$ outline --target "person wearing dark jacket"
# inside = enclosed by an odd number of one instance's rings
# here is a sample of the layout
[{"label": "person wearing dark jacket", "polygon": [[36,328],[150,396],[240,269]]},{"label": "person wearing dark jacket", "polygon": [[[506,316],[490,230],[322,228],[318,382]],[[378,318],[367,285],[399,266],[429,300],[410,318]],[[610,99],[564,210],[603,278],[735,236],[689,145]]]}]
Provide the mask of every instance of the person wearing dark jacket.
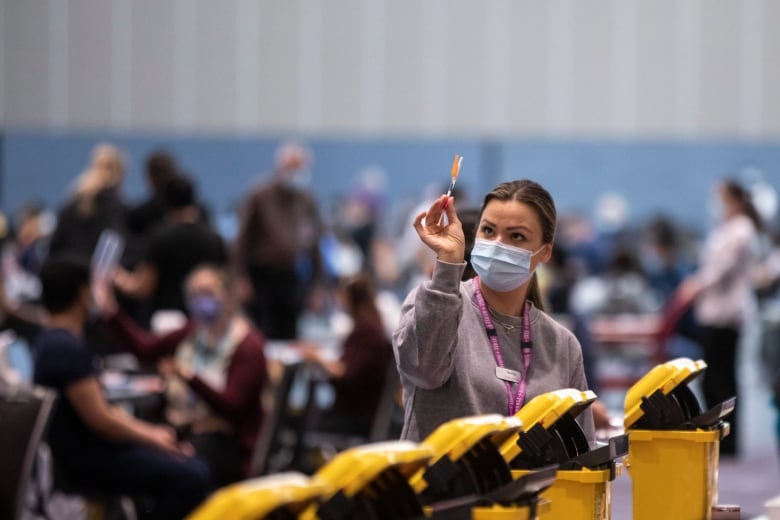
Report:
[{"label": "person wearing dark jacket", "polygon": [[213,229],[202,223],[201,214],[197,203],[195,186],[189,178],[181,175],[168,181],[165,188],[167,209],[166,222],[158,227],[149,240],[145,257],[133,271],[119,269],[114,279],[115,284],[122,294],[137,299],[151,299],[151,312],[162,310],[177,310],[188,313],[181,289],[186,275],[196,266],[203,263],[223,265],[227,262],[227,251],[223,240]]},{"label": "person wearing dark jacket", "polygon": [[91,164],[78,178],[68,200],[58,213],[57,225],[49,244],[49,254],[53,256],[67,254],[89,259],[92,255],[101,233],[106,229],[112,229],[123,235],[127,208],[119,194],[124,175],[124,163],[121,151],[111,144],[100,144],[93,149]]},{"label": "person wearing dark jacket", "polygon": [[342,354],[337,360],[330,360],[323,356],[319,347],[308,345],[302,346],[302,357],[323,367],[335,392],[335,399],[331,408],[322,414],[317,429],[323,431],[368,436],[381,394],[385,386],[388,370],[393,364],[392,344],[386,334],[375,300],[375,293],[369,279],[362,274],[344,283],[342,292],[345,309],[353,321],[353,328],[342,344]]},{"label": "person wearing dark jacket", "polygon": [[323,266],[319,245],[323,227],[315,200],[303,187],[309,178],[306,169],[310,159],[308,151],[300,145],[286,144],[279,149],[272,179],[249,194],[243,206],[239,233],[236,242],[236,269],[247,282],[243,285],[251,289],[252,295],[248,304],[248,311],[257,326],[271,339],[294,339],[298,336],[297,322],[305,307],[309,294],[322,278]]}]

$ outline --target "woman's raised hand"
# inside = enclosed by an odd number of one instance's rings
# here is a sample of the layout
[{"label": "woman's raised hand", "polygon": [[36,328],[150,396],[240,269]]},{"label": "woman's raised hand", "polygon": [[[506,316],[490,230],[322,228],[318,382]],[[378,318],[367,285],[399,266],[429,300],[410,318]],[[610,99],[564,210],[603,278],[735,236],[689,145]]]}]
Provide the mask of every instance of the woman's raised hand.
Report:
[{"label": "woman's raised hand", "polygon": [[[443,195],[431,204],[431,208],[417,215],[414,221],[414,227],[423,242],[435,252],[440,261],[452,263],[460,263],[464,261],[465,249],[465,239],[461,223],[454,209],[453,198]],[[446,212],[446,219],[442,219],[442,214]]]}]

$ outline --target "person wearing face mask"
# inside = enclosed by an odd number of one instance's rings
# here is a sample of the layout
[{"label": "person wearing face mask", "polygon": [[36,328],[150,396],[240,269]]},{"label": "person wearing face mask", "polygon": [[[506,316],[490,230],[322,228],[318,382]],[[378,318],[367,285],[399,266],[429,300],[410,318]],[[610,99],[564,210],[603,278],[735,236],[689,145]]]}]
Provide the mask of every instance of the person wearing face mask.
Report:
[{"label": "person wearing face mask", "polygon": [[[534,396],[561,388],[587,389],[580,346],[573,334],[545,314],[534,270],[551,258],[556,222],[556,210],[552,198],[544,188],[529,179],[502,183],[486,195],[480,212],[474,246],[469,260],[478,277],[461,282],[461,275],[466,266],[464,233],[451,199],[443,196],[415,218],[414,226],[422,241],[436,253],[437,257],[431,280],[424,282],[410,293],[403,304],[401,321],[393,336],[395,355],[403,387],[404,419],[402,438],[419,442],[445,421],[459,417],[490,413],[513,415]],[[588,410],[578,418],[589,440],[594,442],[593,416]],[[440,215],[446,211],[447,219],[440,222]]]},{"label": "person wearing face mask", "polygon": [[271,339],[287,340],[297,338],[297,324],[312,290],[319,285],[323,275],[323,263],[319,246],[323,228],[316,203],[308,190],[311,155],[307,148],[299,144],[288,142],[279,147],[276,154],[276,162],[272,178],[249,194],[243,204],[235,250],[236,270],[244,281],[242,285],[247,295],[247,311],[257,326]]},{"label": "person wearing face mask", "polygon": [[[757,311],[752,277],[753,269],[757,264],[758,242],[758,232],[763,231],[763,224],[748,192],[737,181],[725,180],[717,186],[714,208],[719,220],[708,236],[701,253],[700,264],[697,270],[682,282],[674,297],[681,309],[693,304],[694,314],[699,324],[699,340],[707,367],[703,377],[702,388],[707,406],[711,407],[737,395],[737,352],[742,326],[747,316]],[[720,453],[724,455],[735,455],[738,451],[738,439],[739,427],[737,405],[731,417],[731,434],[720,441]]]},{"label": "person wearing face mask", "polygon": [[194,446],[196,454],[207,462],[218,487],[245,478],[263,417],[259,398],[267,379],[263,336],[239,310],[231,295],[232,284],[224,270],[212,265],[200,265],[186,277],[184,292],[190,318],[184,327],[160,336],[150,334],[136,324],[117,307],[110,290],[94,291],[102,296],[96,299],[102,315],[119,342],[144,362],[159,362],[158,366],[167,377],[165,419]]}]

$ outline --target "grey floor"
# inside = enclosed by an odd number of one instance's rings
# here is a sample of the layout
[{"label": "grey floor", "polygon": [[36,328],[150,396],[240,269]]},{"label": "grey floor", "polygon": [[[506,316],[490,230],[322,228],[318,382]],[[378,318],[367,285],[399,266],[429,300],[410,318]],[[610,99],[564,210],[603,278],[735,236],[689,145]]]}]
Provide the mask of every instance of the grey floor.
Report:
[{"label": "grey floor", "polygon": [[[758,327],[752,326],[744,337],[740,352],[738,370],[740,386],[740,402],[742,423],[740,442],[740,457],[728,459],[722,459],[719,466],[719,503],[741,505],[741,519],[756,519],[766,515],[764,504],[770,499],[780,495],[780,453],[775,436],[775,422],[778,414],[771,404],[769,390],[759,369]],[[613,484],[613,519],[618,520],[630,519],[632,514],[631,502],[632,490],[631,476],[624,472]]]}]

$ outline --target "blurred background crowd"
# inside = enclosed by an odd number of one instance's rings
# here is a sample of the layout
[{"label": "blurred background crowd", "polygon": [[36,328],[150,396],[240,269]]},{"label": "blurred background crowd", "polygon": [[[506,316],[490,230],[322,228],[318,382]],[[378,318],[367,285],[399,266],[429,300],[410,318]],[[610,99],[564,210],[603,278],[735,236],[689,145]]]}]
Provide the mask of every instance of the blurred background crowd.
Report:
[{"label": "blurred background crowd", "polygon": [[[705,266],[729,264],[726,286],[738,279],[739,333],[728,366],[736,378],[741,427],[734,450],[752,465],[727,467],[720,478],[766,498],[767,481],[776,488],[780,354],[780,106],[778,102],[780,38],[771,30],[780,22],[780,5],[767,0],[721,1],[459,1],[392,2],[385,0],[94,2],[87,0],[20,2],[0,0],[0,320],[3,380],[32,380],[35,340],[48,317],[41,307],[41,269],[48,258],[70,254],[91,260],[106,230],[122,241],[122,256],[110,276],[111,294],[98,297],[87,325],[88,344],[110,369],[144,368],[174,379],[176,370],[157,359],[172,353],[145,336],[158,333],[197,346],[200,336],[175,337],[192,323],[218,329],[219,318],[236,317],[249,332],[248,352],[261,343],[266,364],[259,379],[241,382],[247,392],[284,386],[290,352],[321,369],[329,413],[312,414],[303,421],[312,428],[366,436],[394,365],[389,341],[409,290],[430,275],[434,259],[412,228],[413,217],[447,189],[452,156],[465,157],[454,196],[462,222],[472,230],[483,195],[502,181],[527,177],[548,188],[560,215],[552,261],[539,272],[548,309],[573,330],[582,343],[588,379],[604,407],[602,428],[619,422],[626,388],[657,362],[676,356],[704,357],[701,315],[690,308]],[[731,259],[718,252],[720,224],[734,212],[755,221],[748,251]],[[263,462],[267,471],[305,463],[281,433],[264,448],[277,458]],[[134,361],[121,356],[129,349],[97,323],[99,315],[136,340]],[[243,415],[204,389],[195,389],[223,419]],[[259,417],[245,417],[242,459],[258,440]],[[263,395],[266,425],[273,415],[278,394]],[[199,265],[207,274],[189,278]]]}]

